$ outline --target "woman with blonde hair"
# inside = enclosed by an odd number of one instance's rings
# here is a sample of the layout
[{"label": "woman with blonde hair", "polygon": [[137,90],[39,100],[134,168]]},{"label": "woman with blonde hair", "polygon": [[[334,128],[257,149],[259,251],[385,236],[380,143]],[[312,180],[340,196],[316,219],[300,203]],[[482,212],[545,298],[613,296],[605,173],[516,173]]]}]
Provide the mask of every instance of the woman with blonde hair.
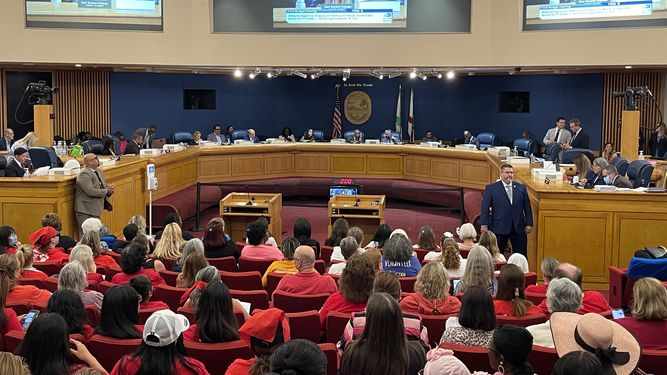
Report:
[{"label": "woman with blonde hair", "polygon": [[499,249],[496,235],[488,229],[480,235],[479,245],[482,246],[488,250],[492,258],[495,263],[499,263],[506,262],[506,259]]},{"label": "woman with blonde hair", "polygon": [[458,229],[457,233],[459,237],[463,242],[458,244],[460,250],[466,251],[470,251],[475,244],[475,241],[477,237],[477,232],[473,224],[469,223],[465,223]]},{"label": "woman with blonde hair", "polygon": [[21,274],[21,278],[30,279],[35,279],[46,280],[49,276],[45,273],[33,267],[34,255],[33,249],[26,246],[16,248],[15,254],[20,264],[22,270]]},{"label": "woman with blonde hair", "polygon": [[83,245],[87,245],[91,250],[93,255],[94,263],[98,266],[102,266],[111,269],[115,270],[120,271],[120,267],[113,257],[109,255],[104,254],[102,249],[101,240],[100,236],[98,231],[89,231],[85,232],[79,243]]},{"label": "woman with blonde hair", "polygon": [[202,253],[198,252],[192,252],[185,260],[182,268],[182,272],[178,276],[176,280],[176,287],[181,288],[190,288],[195,282],[195,278],[198,272],[209,265],[207,260]]},{"label": "woman with blonde hair", "polygon": [[459,278],[463,276],[466,266],[467,260],[462,258],[458,249],[458,245],[452,237],[446,237],[442,242],[441,246],[443,250],[438,258],[435,261],[442,262],[450,277]]},{"label": "woman with blonde hair", "polygon": [[138,229],[137,235],[142,234],[142,235],[146,235],[147,234],[146,229],[147,228],[146,219],[141,215],[134,215],[129,219],[128,224],[133,224],[137,225]]},{"label": "woman with blonde hair", "polygon": [[489,251],[484,247],[480,245],[476,245],[471,250],[467,259],[467,262],[465,270],[460,282],[456,286],[454,293],[465,293],[465,287],[478,286],[485,288],[491,295],[495,295],[497,291],[497,282],[494,276],[494,265]]},{"label": "woman with blonde hair", "polygon": [[24,137],[14,143],[9,150],[8,153],[10,155],[10,159],[13,158],[15,150],[20,147],[28,150],[32,147],[36,145],[39,140],[35,132],[28,132]]},{"label": "woman with blonde hair", "polygon": [[433,262],[425,265],[418,274],[415,286],[415,292],[410,294],[403,298],[400,302],[401,309],[405,312],[410,312],[425,315],[445,315],[458,313],[461,303],[457,298],[449,295],[450,283],[449,276],[443,264],[439,262]]},{"label": "woman with blonde hair", "polygon": [[18,260],[16,256],[11,254],[0,255],[0,273],[4,270],[5,278],[9,279],[9,290],[6,296],[6,303],[10,304],[21,301],[25,301],[34,304],[46,304],[51,296],[49,291],[40,289],[33,285],[19,285],[18,283],[21,273],[21,268]]},{"label": "woman with blonde hair", "polygon": [[102,275],[97,272],[97,267],[94,261],[92,250],[88,245],[78,244],[72,250],[70,254],[70,262],[77,261],[81,264],[83,268],[86,273],[86,277],[89,283],[98,284],[105,280]]},{"label": "woman with blonde hair", "polygon": [[31,375],[30,369],[23,359],[22,357],[13,354],[8,352],[0,352],[0,368],[2,368],[4,375]]},{"label": "woman with blonde hair", "polygon": [[584,154],[579,154],[572,160],[576,168],[576,176],[578,176],[580,180],[582,179],[586,179],[587,176],[592,167],[590,159]]},{"label": "woman with blonde hair", "polygon": [[75,261],[66,264],[61,270],[58,280],[58,289],[61,290],[65,289],[70,290],[76,293],[80,296],[83,303],[95,305],[101,311],[104,295],[96,291],[88,291],[84,290],[88,287],[88,282],[86,277],[86,273],[82,265],[79,262]]},{"label": "woman with blonde hair", "polygon": [[[14,330],[19,331],[23,331],[23,329],[14,310],[10,308],[6,307],[7,297],[10,290],[10,278],[5,275],[5,269],[0,267],[0,334],[3,338],[6,333]],[[4,340],[0,340],[0,351],[5,350],[4,344]],[[4,371],[3,367],[0,368]]]},{"label": "woman with blonde hair", "polygon": [[183,238],[180,226],[175,223],[170,223],[165,228],[153,254],[156,259],[163,260],[173,261],[177,259],[181,256],[181,250],[186,242]]},{"label": "woman with blonde hair", "polygon": [[651,277],[646,277],[636,281],[633,287],[633,293],[634,301],[632,311],[632,316],[616,320],[616,322],[628,330],[637,340],[643,349],[662,350],[667,349],[667,341],[665,341],[665,332],[667,332],[667,290],[661,282],[655,278]]}]

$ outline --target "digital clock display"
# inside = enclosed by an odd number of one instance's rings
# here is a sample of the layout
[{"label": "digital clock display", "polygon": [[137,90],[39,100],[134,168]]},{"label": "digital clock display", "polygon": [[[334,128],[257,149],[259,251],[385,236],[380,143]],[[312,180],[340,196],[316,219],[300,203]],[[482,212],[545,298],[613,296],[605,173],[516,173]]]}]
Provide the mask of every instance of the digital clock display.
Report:
[{"label": "digital clock display", "polygon": [[340,185],[351,185],[355,184],[355,180],[351,178],[334,178],[333,180],[333,184]]}]

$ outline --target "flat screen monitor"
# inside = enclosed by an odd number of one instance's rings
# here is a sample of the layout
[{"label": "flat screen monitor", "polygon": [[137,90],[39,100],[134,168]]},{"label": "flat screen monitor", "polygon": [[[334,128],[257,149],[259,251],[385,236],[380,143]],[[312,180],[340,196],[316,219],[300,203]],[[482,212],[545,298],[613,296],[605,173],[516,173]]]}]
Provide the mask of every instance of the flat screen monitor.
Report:
[{"label": "flat screen monitor", "polygon": [[341,195],[356,195],[360,194],[360,191],[359,186],[355,185],[333,185],[329,186],[329,194],[330,196]]},{"label": "flat screen monitor", "polygon": [[280,28],[407,28],[407,0],[273,0],[273,28]]}]

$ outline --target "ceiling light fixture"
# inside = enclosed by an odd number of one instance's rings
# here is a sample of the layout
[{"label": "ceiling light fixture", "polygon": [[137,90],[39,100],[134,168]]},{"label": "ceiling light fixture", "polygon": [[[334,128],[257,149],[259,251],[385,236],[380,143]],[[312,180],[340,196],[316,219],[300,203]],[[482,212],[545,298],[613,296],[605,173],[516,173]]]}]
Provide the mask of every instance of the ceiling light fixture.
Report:
[{"label": "ceiling light fixture", "polygon": [[311,78],[314,79],[318,78],[326,74],[327,72],[326,70],[320,69],[319,72],[311,74]]},{"label": "ceiling light fixture", "polygon": [[261,69],[257,68],[253,72],[249,74],[249,78],[252,79],[253,79],[260,74],[261,74]]},{"label": "ceiling light fixture", "polygon": [[413,79],[417,77],[417,73],[416,69],[414,69],[410,72],[409,76],[412,80]]},{"label": "ceiling light fixture", "polygon": [[300,71],[294,69],[293,68],[291,72],[293,76],[294,75],[295,75],[302,78],[306,79],[308,77],[307,74],[304,73]]},{"label": "ceiling light fixture", "polygon": [[396,70],[395,72],[388,74],[388,77],[391,79],[398,77],[402,75],[402,72],[400,70]]},{"label": "ceiling light fixture", "polygon": [[[446,78],[450,80],[455,78],[456,75],[455,74],[454,70],[451,70],[446,73]],[[469,71],[469,75],[471,75],[470,73],[471,73],[475,74],[473,73],[475,72],[470,72]]]},{"label": "ceiling light fixture", "polygon": [[238,67],[234,72],[234,76],[237,78],[238,78],[242,77],[243,73],[242,72]]},{"label": "ceiling light fixture", "polygon": [[273,74],[271,71],[269,71],[266,73],[266,77],[270,79],[273,78],[274,75]]},{"label": "ceiling light fixture", "polygon": [[349,79],[351,75],[351,69],[347,68],[342,70],[342,77],[343,81],[347,81],[347,79]]},{"label": "ceiling light fixture", "polygon": [[627,65],[623,68],[627,69],[631,69],[634,68],[630,65]]},{"label": "ceiling light fixture", "polygon": [[80,68],[82,67],[82,64],[78,63],[74,65],[75,67]]}]

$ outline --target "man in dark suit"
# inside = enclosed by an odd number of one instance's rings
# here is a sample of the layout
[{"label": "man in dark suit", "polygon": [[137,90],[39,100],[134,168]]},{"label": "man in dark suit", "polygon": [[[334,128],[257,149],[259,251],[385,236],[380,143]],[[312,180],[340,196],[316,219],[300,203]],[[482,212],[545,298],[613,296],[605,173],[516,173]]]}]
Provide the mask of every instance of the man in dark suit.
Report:
[{"label": "man in dark suit", "polygon": [[5,177],[23,177],[27,169],[24,166],[28,158],[28,150],[22,147],[17,147],[14,152],[14,157],[8,163],[5,169]]},{"label": "man in dark suit", "polygon": [[136,155],[140,154],[140,151],[143,140],[143,135],[140,133],[135,133],[133,136],[132,140],[130,140],[126,146],[125,150],[124,155]]},{"label": "man in dark suit", "polygon": [[570,129],[572,136],[568,143],[562,145],[562,149],[570,149],[574,148],[589,149],[590,137],[583,130],[579,119],[575,118],[570,120]]},{"label": "man in dark suit", "polygon": [[633,188],[632,183],[625,177],[619,175],[617,169],[613,165],[609,165],[603,169],[604,181],[607,185],[612,185],[618,188]]},{"label": "man in dark suit", "polygon": [[14,131],[10,128],[5,128],[3,136],[0,140],[0,151],[8,151],[11,147],[14,142]]},{"label": "man in dark suit", "polygon": [[663,121],[658,126],[655,131],[650,137],[648,142],[650,155],[661,158],[667,154],[667,127]]},{"label": "man in dark suit", "polygon": [[256,135],[256,133],[254,129],[248,129],[247,132],[247,139],[245,140],[248,140],[253,143],[260,143],[260,141],[259,139]]},{"label": "man in dark suit", "polygon": [[136,134],[138,133],[142,135],[143,143],[140,143],[141,147],[142,148],[146,149],[151,148],[151,143],[155,140],[157,129],[156,125],[151,125],[147,128],[140,128],[135,131],[135,135]]},{"label": "man in dark suit", "polygon": [[527,234],[532,231],[533,221],[530,203],[525,185],[514,182],[514,176],[513,167],[507,163],[500,166],[500,181],[487,185],[483,197],[481,209],[480,223],[482,231],[491,230],[497,237],[498,245],[501,250],[505,249],[508,240],[511,241],[513,251],[525,255],[527,254]]}]

